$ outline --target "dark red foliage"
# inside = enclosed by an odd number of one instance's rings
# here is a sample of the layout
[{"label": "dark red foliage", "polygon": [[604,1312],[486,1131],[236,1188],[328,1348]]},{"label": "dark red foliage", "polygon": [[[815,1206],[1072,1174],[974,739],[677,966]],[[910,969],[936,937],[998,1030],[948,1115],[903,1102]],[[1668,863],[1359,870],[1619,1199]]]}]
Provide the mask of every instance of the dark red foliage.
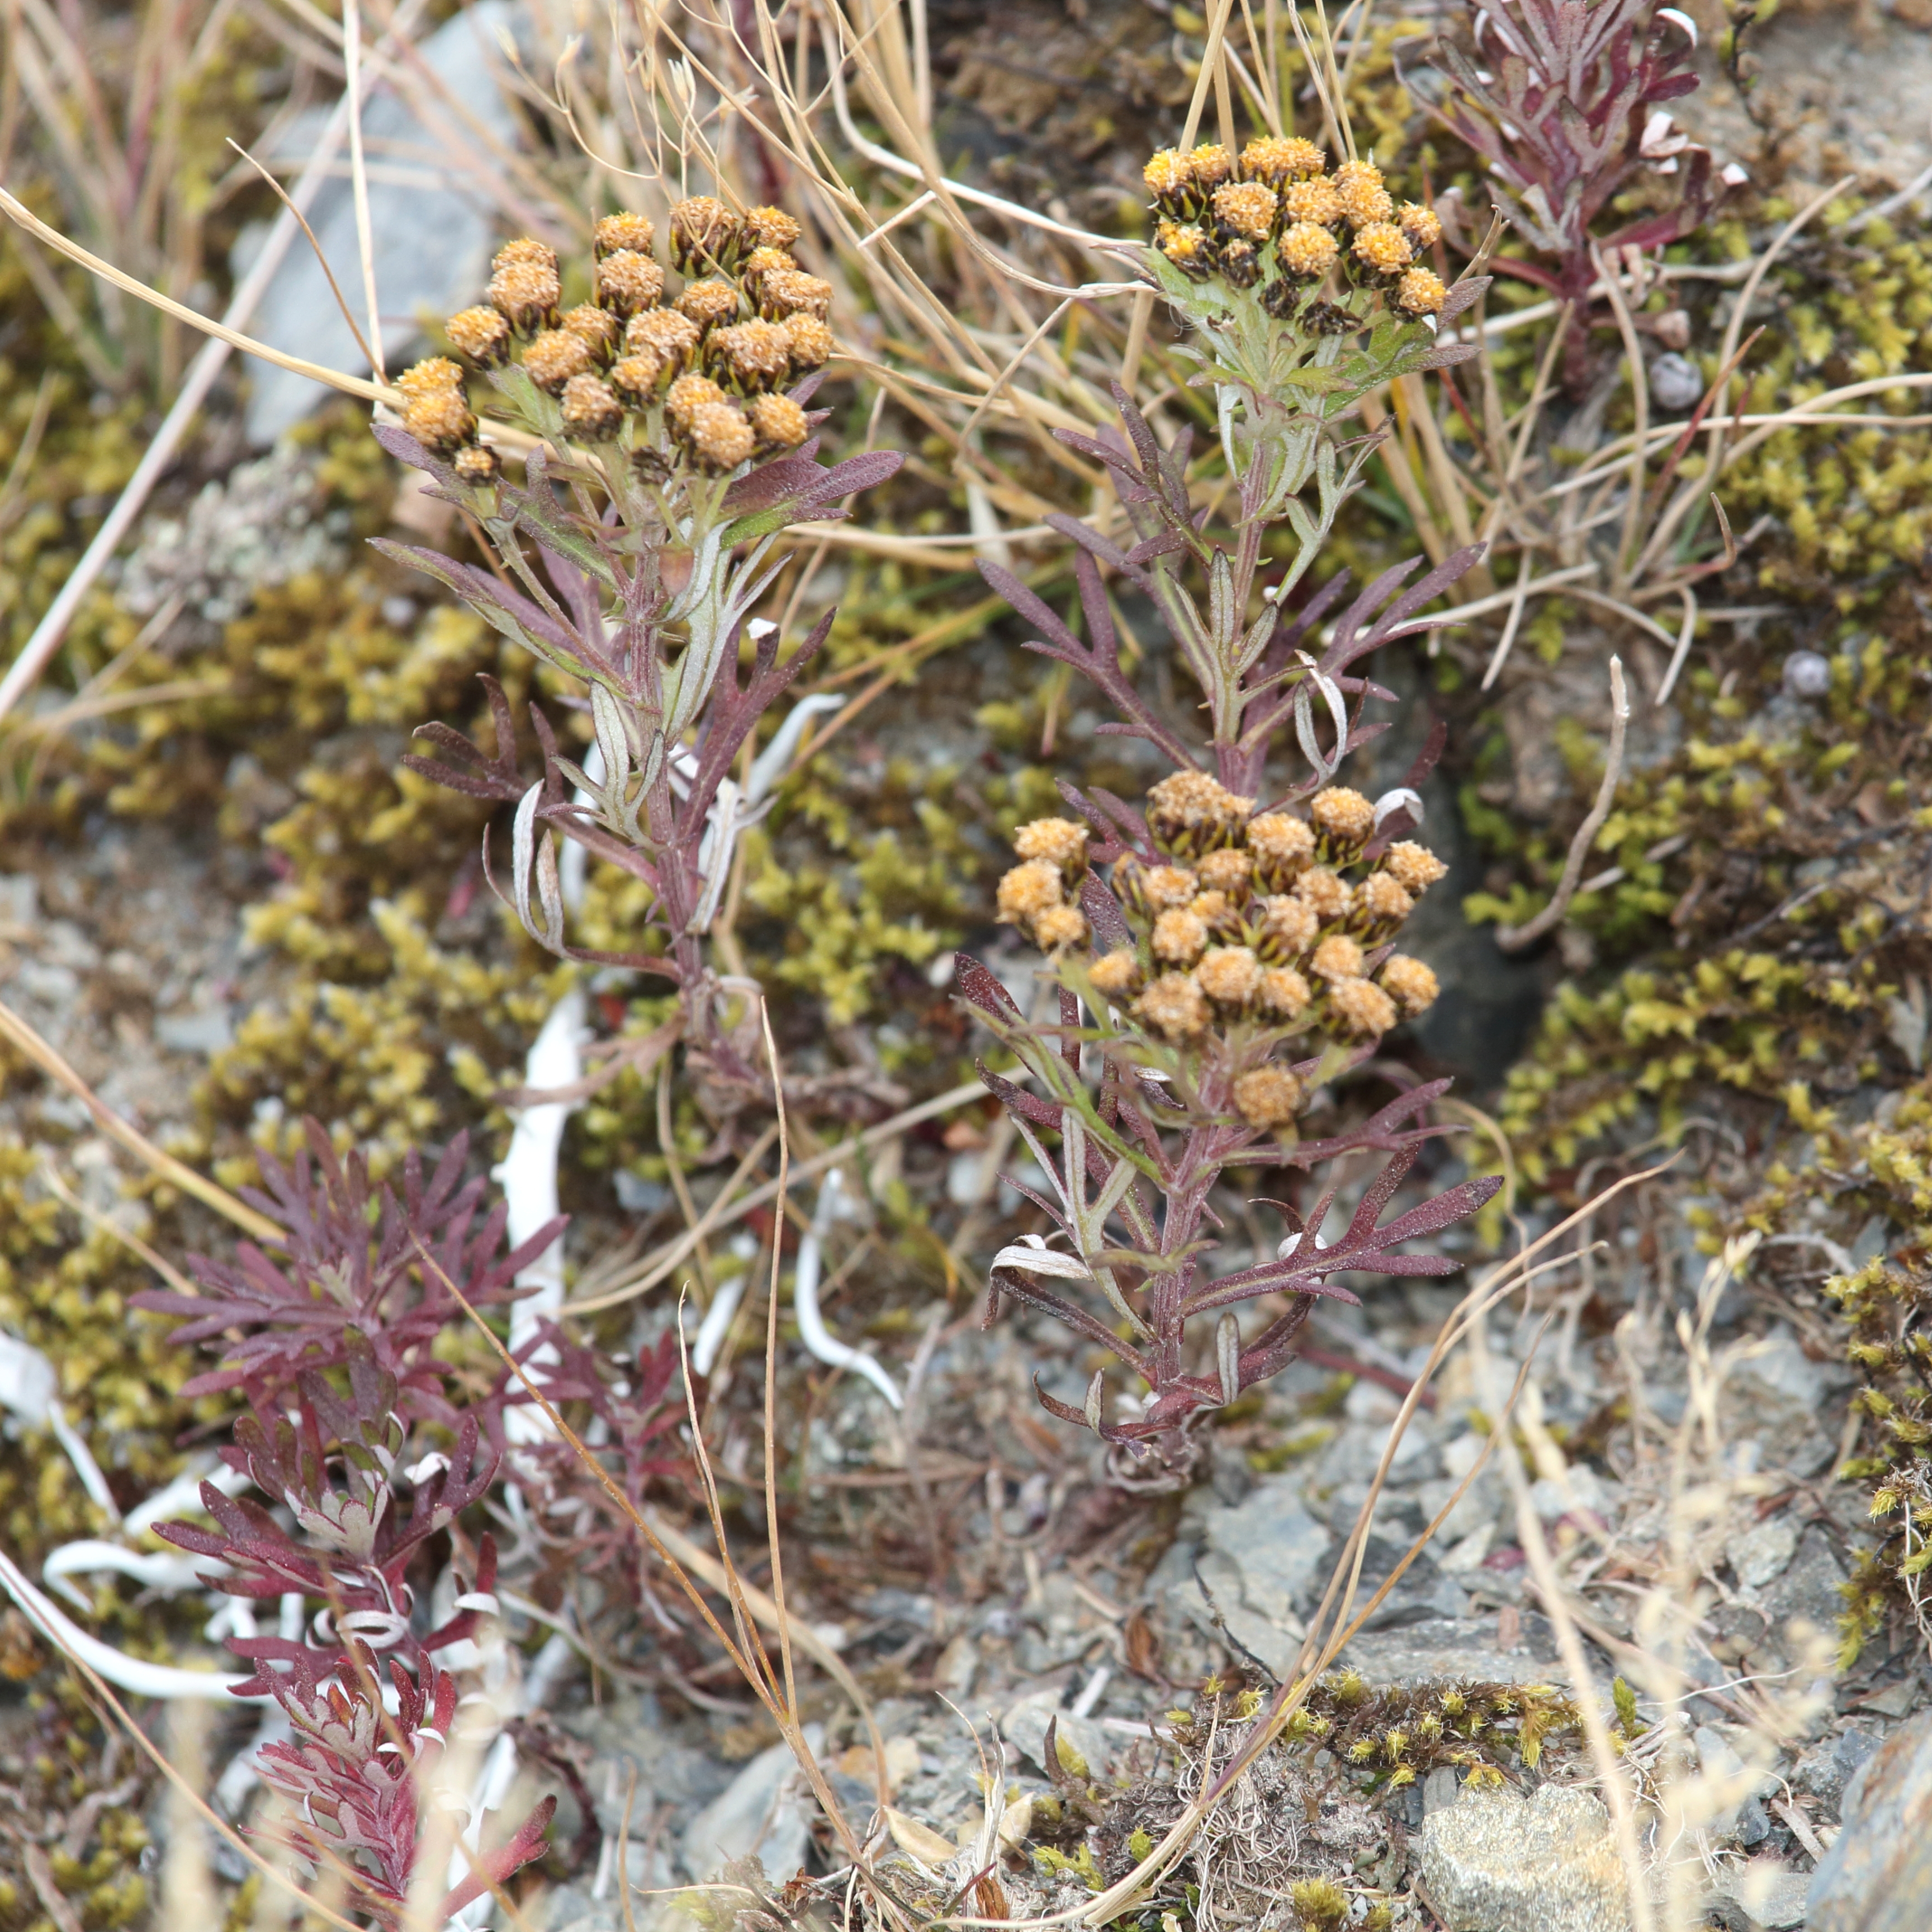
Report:
[{"label": "dark red foliage", "polygon": [[464,1318],[451,1283],[472,1306],[494,1306],[511,1298],[514,1275],[542,1254],[564,1227],[561,1219],[547,1224],[511,1254],[501,1253],[507,1210],[500,1204],[478,1219],[488,1184],[481,1178],[464,1181],[468,1136],[458,1135],[424,1182],[421,1157],[412,1150],[405,1162],[400,1202],[386,1186],[374,1190],[361,1156],[340,1161],[323,1129],[312,1118],[304,1123],[308,1150],[286,1168],[265,1154],[258,1157],[265,1190],[243,1190],[244,1197],[288,1230],[279,1256],[243,1240],[232,1264],[196,1255],[188,1258],[202,1296],[154,1291],[134,1297],[134,1306],[184,1319],[171,1338],[183,1344],[220,1341],[225,1350],[221,1365],[190,1381],[183,1392],[190,1397],[242,1389],[256,1406],[273,1402],[307,1371],[335,1371],[347,1365],[353,1336],[364,1336],[379,1370],[393,1378],[402,1420],[454,1427],[458,1416],[444,1390],[444,1366],[431,1353],[436,1336],[452,1322]]},{"label": "dark red foliage", "polygon": [[[458,1688],[453,1678],[425,1663],[414,1676],[392,1658],[387,1672],[398,1705],[394,1714],[385,1713],[382,1677],[374,1653],[358,1642],[340,1659],[334,1679],[322,1683],[312,1661],[272,1682],[271,1689],[292,1724],[291,1738],[264,1745],[256,1761],[265,1782],[291,1802],[262,1835],[286,1846],[312,1869],[326,1866],[347,1880],[355,1905],[388,1932],[401,1925],[409,1900],[422,1816],[457,1713]],[[542,1801],[502,1849],[477,1856],[475,1870],[435,1908],[437,1924],[540,1854],[556,1799]]]},{"label": "dark red foliage", "polygon": [[[376,1364],[362,1338],[351,1330],[346,1351],[346,1398],[313,1370],[298,1377],[295,1417],[266,1406],[237,1420],[235,1445],[221,1452],[230,1466],[246,1472],[265,1496],[290,1511],[302,1541],[282,1527],[268,1508],[202,1484],[201,1498],[216,1529],[178,1522],[158,1526],[158,1534],[178,1546],[226,1566],[210,1585],[231,1594],[263,1600],[296,1591],[328,1606],[314,1618],[308,1642],[268,1636],[231,1640],[231,1648],[255,1664],[255,1674],[237,1694],[263,1695],[286,1681],[274,1666],[320,1674],[343,1666],[353,1644],[421,1658],[472,1634],[479,1612],[494,1607],[494,1544],[483,1537],[474,1588],[460,1594],[455,1616],[421,1638],[411,1624],[416,1595],[404,1574],[416,1550],[484,1496],[498,1471],[498,1454],[480,1439],[475,1417],[461,1416],[450,1453],[429,1456],[406,1471],[398,1466],[406,1433],[398,1418],[395,1381]],[[407,1515],[399,1501],[398,1484],[408,1491]]]},{"label": "dark red foliage", "polygon": [[[1577,305],[1571,319],[1573,347],[1586,347],[1588,291],[1598,274],[1593,250],[1658,248],[1687,236],[1706,223],[1728,190],[1708,152],[1670,128],[1660,109],[1697,88],[1692,33],[1656,0],[1514,0],[1475,10],[1464,44],[1441,43],[1433,62],[1450,85],[1432,112],[1490,164],[1488,183],[1516,231],[1548,260],[1498,257],[1494,266],[1546,287]],[[1665,204],[1618,223],[1611,203],[1646,172],[1667,188]]]},{"label": "dark red foliage", "polygon": [[[692,1466],[680,1435],[688,1416],[679,1378],[680,1354],[675,1333],[668,1331],[655,1347],[642,1347],[632,1365],[580,1343],[547,1320],[517,1352],[539,1377],[545,1397],[555,1406],[585,1404],[590,1414],[575,1432],[633,1508],[639,1509],[653,1480],[683,1480]],[[570,1444],[549,1435],[511,1450],[510,1463],[542,1534],[568,1550],[572,1566],[589,1572],[634,1558],[640,1544],[634,1523]],[[535,1408],[520,1379],[506,1371],[492,1401],[506,1412]]]}]

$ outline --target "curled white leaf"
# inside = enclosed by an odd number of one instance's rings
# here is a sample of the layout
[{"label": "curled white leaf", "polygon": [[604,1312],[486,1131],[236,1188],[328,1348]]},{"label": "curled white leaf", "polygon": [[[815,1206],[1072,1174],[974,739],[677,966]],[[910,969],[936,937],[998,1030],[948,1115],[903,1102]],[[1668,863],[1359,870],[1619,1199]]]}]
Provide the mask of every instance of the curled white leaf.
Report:
[{"label": "curled white leaf", "polygon": [[794,1298],[800,1336],[809,1352],[818,1360],[860,1375],[872,1384],[896,1412],[903,1408],[903,1398],[890,1376],[870,1354],[836,1340],[826,1328],[818,1304],[818,1294],[824,1240],[841,1205],[842,1180],[836,1168],[826,1175],[812,1225],[800,1242],[794,1278]]},{"label": "curled white leaf", "polygon": [[1399,786],[1386,792],[1376,800],[1373,808],[1375,830],[1378,832],[1387,820],[1399,811],[1407,811],[1413,824],[1419,827],[1424,820],[1424,804],[1419,792],[1408,786]]},{"label": "curled white leaf", "polygon": [[1018,1243],[1002,1248],[994,1258],[993,1268],[1009,1268],[1032,1274],[1072,1280],[1092,1280],[1091,1269],[1077,1256],[1047,1247],[1042,1238],[1036,1234],[1022,1235]]}]

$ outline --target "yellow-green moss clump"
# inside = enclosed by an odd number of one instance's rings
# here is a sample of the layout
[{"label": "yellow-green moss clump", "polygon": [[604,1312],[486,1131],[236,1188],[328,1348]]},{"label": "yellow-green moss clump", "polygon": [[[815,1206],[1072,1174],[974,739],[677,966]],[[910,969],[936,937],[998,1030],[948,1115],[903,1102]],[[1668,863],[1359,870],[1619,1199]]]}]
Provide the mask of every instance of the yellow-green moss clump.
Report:
[{"label": "yellow-green moss clump", "polygon": [[[128,1310],[129,1297],[154,1283],[148,1270],[124,1244],[101,1228],[86,1225],[38,1180],[41,1156],[15,1140],[0,1139],[0,1330],[40,1349],[56,1367],[62,1406],[112,1484],[124,1484],[128,1498],[148,1494],[178,1472],[182,1457],[176,1441],[183,1430],[222,1413],[220,1402],[183,1403],[177,1393],[196,1370],[190,1354],[167,1346],[165,1324]],[[8,1550],[32,1568],[57,1542],[100,1534],[106,1524],[51,1434],[38,1430],[8,1443],[0,1457],[0,1533]],[[178,1252],[178,1228],[161,1238]]]},{"label": "yellow-green moss clump", "polygon": [[[1532,1180],[1572,1165],[1592,1139],[1641,1114],[1667,1134],[1702,1096],[1754,1096],[1766,1102],[1766,1124],[1794,1080],[1833,1090],[1909,1082],[1924,1062],[1926,1046],[1913,1002],[1932,969],[1932,947],[1920,930],[1918,887],[1932,859],[1932,752],[1922,729],[1932,688],[1932,628],[1902,586],[1879,612],[1880,635],[1846,618],[1834,621],[1838,647],[1793,662],[1774,644],[1745,667],[1696,674],[1686,701],[1691,733],[1676,754],[1625,778],[1592,862],[1623,869],[1622,880],[1577,900],[1573,920],[1609,971],[1558,988],[1533,1048],[1510,1075],[1504,1119]],[[1471,902],[1472,916],[1497,916],[1498,901]]]}]

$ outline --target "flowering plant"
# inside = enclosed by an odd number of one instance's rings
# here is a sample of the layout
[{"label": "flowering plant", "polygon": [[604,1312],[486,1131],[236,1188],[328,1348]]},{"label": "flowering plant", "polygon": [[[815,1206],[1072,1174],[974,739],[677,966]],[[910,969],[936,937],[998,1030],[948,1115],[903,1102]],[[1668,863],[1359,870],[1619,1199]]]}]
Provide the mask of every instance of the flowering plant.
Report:
[{"label": "flowering plant", "polygon": [[[1039,1390],[1044,1406],[1114,1444],[1116,1478],[1130,1484],[1184,1480],[1199,1418],[1285,1366],[1318,1295],[1354,1298],[1330,1277],[1346,1270],[1442,1274],[1455,1263],[1405,1248],[1475,1210],[1499,1184],[1468,1180],[1381,1223],[1424,1142],[1442,1130],[1423,1118],[1448,1083],[1419,1084],[1342,1134],[1302,1140],[1295,1124],[1318,1088],[1370,1056],[1379,1036],[1436,997],[1434,974],[1391,946],[1417,896],[1443,875],[1440,861],[1410,838],[1439,735],[1402,786],[1376,802],[1333,781],[1342,760],[1388,727],[1362,722],[1367,700],[1391,698],[1360,667],[1480,556],[1463,550],[1403,590],[1414,563],[1384,572],[1340,614],[1318,659],[1304,647],[1347,587],[1337,575],[1292,614],[1282,595],[1311,565],[1372,442],[1342,445],[1336,428],[1376,382],[1449,357],[1431,347],[1432,317],[1455,312],[1475,290],[1447,290],[1412,261],[1425,211],[1394,211],[1375,170],[1358,163],[1327,177],[1322,154],[1306,142],[1256,141],[1235,164],[1216,146],[1156,156],[1148,170],[1160,223],[1150,265],[1205,340],[1194,352],[1216,392],[1223,449],[1240,505],[1230,541],[1211,534],[1190,496],[1186,435],[1164,450],[1126,393],[1117,390],[1124,438],[1062,437],[1108,466],[1138,540],[1128,548],[1069,518],[1088,642],[1010,574],[988,563],[983,573],[1042,633],[1030,647],[1082,670],[1123,715],[1100,729],[1142,737],[1179,770],[1153,787],[1142,812],[1108,792],[1060,789],[1079,815],[1023,826],[998,908],[1044,952],[1058,1011],[1052,1024],[1030,1019],[985,967],[962,956],[960,990],[1030,1077],[1034,1091],[985,1069],[1052,1192],[1020,1184],[1066,1244],[1033,1235],[1000,1251],[992,1270],[987,1320],[1010,1298],[1052,1315],[1124,1365],[1145,1385],[1135,1414],[1109,1420],[1103,1367],[1078,1408]],[[1241,1167],[1318,1168],[1364,1149],[1392,1155],[1332,1246],[1321,1232],[1338,1192],[1326,1185],[1304,1216],[1280,1203],[1289,1231],[1273,1256],[1229,1274],[1213,1270],[1215,1190]],[[1100,568],[1105,564],[1154,599],[1205,700],[1208,742],[1194,745],[1135,687],[1122,664]],[[1286,523],[1293,554],[1274,582],[1258,586],[1270,526]],[[1307,773],[1297,779],[1271,769],[1290,728]],[[1266,1296],[1285,1299],[1246,1336],[1234,1310]],[[1212,1355],[1192,1359],[1188,1324],[1214,1317]],[[1076,1282],[1100,1297],[1104,1316],[1042,1282]],[[1346,268],[1334,226],[1354,229]]]},{"label": "flowering plant", "polygon": [[[842,517],[842,500],[895,472],[898,452],[868,452],[829,468],[818,463],[809,401],[832,350],[830,284],[802,272],[790,254],[799,224],[776,208],[737,214],[702,196],[671,210],[669,251],[684,285],[669,301],[651,222],[637,214],[608,215],[596,224],[592,301],[560,313],[561,269],[551,250],[524,239],[497,255],[488,302],[449,319],[447,336],[508,419],[491,436],[529,443],[523,487],[512,485],[471,405],[465,367],[440,356],[417,364],[398,380],[409,403],[401,426],[378,428],[383,446],[472,516],[494,556],[495,572],[425,549],[384,542],[380,548],[443,582],[502,633],[587,688],[594,748],[580,764],[565,755],[544,714],[531,709],[544,764],[534,783],[520,771],[508,703],[489,684],[496,742],[488,752],[442,724],[422,728],[445,757],[405,760],[442,784],[515,806],[511,899],[530,933],[559,956],[652,971],[677,986],[684,1030],[714,1088],[742,1101],[769,1084],[718,1022],[719,987],[701,944],[718,911],[738,835],[761,814],[769,772],[743,788],[730,776],[742,748],[825,642],[832,612],[782,662],[778,632],[752,616],[782,566],[772,548],[788,526]],[[619,955],[587,951],[568,944],[558,832],[650,886],[647,944]]]}]

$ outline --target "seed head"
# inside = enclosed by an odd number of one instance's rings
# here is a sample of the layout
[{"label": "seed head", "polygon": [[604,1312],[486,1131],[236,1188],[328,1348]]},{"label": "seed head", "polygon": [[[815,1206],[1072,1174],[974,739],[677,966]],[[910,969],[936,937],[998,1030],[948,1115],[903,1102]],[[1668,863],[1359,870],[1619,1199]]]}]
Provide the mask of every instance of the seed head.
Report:
[{"label": "seed head", "polygon": [[756,439],[752,427],[741,408],[729,400],[701,405],[691,413],[687,434],[694,453],[708,469],[720,472],[735,468],[753,455]]},{"label": "seed head", "polygon": [[1192,966],[1203,954],[1209,937],[1206,920],[1190,908],[1174,908],[1160,914],[1154,925],[1151,942],[1154,957],[1165,963],[1182,967]]},{"label": "seed head", "polygon": [[1332,982],[1360,976],[1364,962],[1363,950],[1355,940],[1342,934],[1332,934],[1316,947],[1310,962],[1311,970],[1317,976]]},{"label": "seed head", "polygon": [[772,449],[787,450],[799,448],[809,435],[810,425],[804,410],[790,396],[772,392],[754,398],[746,406],[760,446]]},{"label": "seed head", "polygon": [[1272,230],[1278,210],[1277,196],[1271,188],[1256,181],[1227,183],[1214,191],[1212,204],[1214,214],[1225,232],[1256,243],[1265,242]]},{"label": "seed head", "polygon": [[1304,899],[1288,894],[1270,897],[1264,902],[1262,923],[1264,936],[1286,953],[1299,955],[1313,944],[1318,934],[1318,920],[1314,910]]},{"label": "seed head", "polygon": [[735,250],[740,233],[739,221],[723,203],[710,196],[695,196],[678,202],[670,210],[669,240],[674,261],[681,273],[726,265],[726,258]]},{"label": "seed head", "polygon": [[736,287],[730,283],[715,278],[691,283],[679,296],[674,306],[702,331],[734,322],[739,313],[740,296]]},{"label": "seed head", "polygon": [[773,388],[787,376],[790,364],[790,343],[782,326],[756,319],[713,331],[706,342],[706,360],[715,374],[746,394]]},{"label": "seed head", "polygon": [[1264,970],[1252,951],[1244,946],[1222,946],[1208,951],[1201,962],[1196,976],[1202,990],[1218,1005],[1233,1010],[1244,1008],[1258,993]]},{"label": "seed head", "polygon": [[1351,886],[1334,872],[1324,867],[1312,867],[1298,877],[1292,890],[1324,923],[1343,916],[1350,910],[1353,896]]},{"label": "seed head", "polygon": [[1306,1010],[1312,995],[1304,976],[1292,967],[1276,967],[1264,972],[1259,991],[1259,1004],[1270,1016],[1280,1022],[1292,1022]]},{"label": "seed head", "polygon": [[1155,153],[1145,164],[1143,172],[1144,183],[1156,202],[1177,206],[1186,199],[1193,184],[1193,170],[1190,157],[1174,149],[1163,149]]},{"label": "seed head", "polygon": [[1217,930],[1228,923],[1231,916],[1231,909],[1226,895],[1220,890],[1208,890],[1199,893],[1192,902],[1190,909],[1213,930]]},{"label": "seed head", "polygon": [[453,392],[461,394],[465,381],[464,372],[458,364],[445,358],[435,357],[421,361],[401,372],[395,379],[395,386],[410,403],[430,394]]},{"label": "seed head", "polygon": [[1148,906],[1155,912],[1190,905],[1198,890],[1198,875],[1186,868],[1170,866],[1158,866],[1138,872],[1133,879]]},{"label": "seed head", "polygon": [[1042,950],[1057,953],[1070,946],[1086,945],[1090,936],[1090,928],[1084,915],[1076,906],[1063,904],[1045,910],[1034,922],[1034,938]]},{"label": "seed head", "polygon": [[1390,872],[1379,869],[1362,880],[1358,890],[1358,904],[1372,922],[1400,924],[1414,908],[1414,899]]},{"label": "seed head", "polygon": [[1354,228],[1389,220],[1394,206],[1384,186],[1382,172],[1371,162],[1356,161],[1341,164],[1332,177],[1345,218]]},{"label": "seed head", "polygon": [[1385,1032],[1395,1024],[1398,1016],[1393,1002],[1382,988],[1366,979],[1345,977],[1331,982],[1329,994],[1330,1009],[1344,1028],[1356,1035],[1378,1035]]},{"label": "seed head", "polygon": [[1251,820],[1247,827],[1247,847],[1262,865],[1275,874],[1288,874],[1305,864],[1313,855],[1316,841],[1308,823],[1287,813],[1268,813]]},{"label": "seed head", "polygon": [[667,396],[667,414],[674,427],[681,432],[687,432],[697,410],[728,400],[722,391],[707,378],[688,374],[672,383]]},{"label": "seed head", "polygon": [[1230,286],[1244,290],[1253,287],[1259,279],[1260,256],[1255,243],[1238,237],[1222,241],[1216,251],[1216,263],[1222,277]]},{"label": "seed head", "polygon": [[1077,878],[1085,870],[1090,833],[1084,825],[1058,818],[1036,820],[1019,827],[1013,840],[1015,851],[1024,860],[1042,860],[1054,866],[1064,875]]},{"label": "seed head", "polygon": [[511,338],[510,325],[496,308],[478,306],[464,310],[449,317],[445,323],[445,334],[458,352],[473,363],[485,368],[499,367],[508,358]]},{"label": "seed head", "polygon": [[1240,172],[1244,180],[1262,182],[1277,188],[1300,176],[1320,175],[1325,165],[1325,154],[1316,144],[1299,138],[1259,137],[1250,141],[1243,149],[1240,159]]},{"label": "seed head", "polygon": [[1398,1001],[1406,1012],[1414,1016],[1426,1010],[1436,1000],[1440,988],[1436,974],[1425,963],[1409,956],[1392,954],[1382,968],[1381,981],[1383,989]]},{"label": "seed head", "polygon": [[623,407],[610,386],[596,375],[584,374],[572,377],[565,387],[562,400],[562,419],[566,434],[586,441],[604,442],[616,439],[623,422]]},{"label": "seed head", "polygon": [[1237,898],[1244,897],[1250,886],[1252,863],[1247,851],[1240,848],[1227,848],[1210,852],[1200,861],[1199,874],[1204,886],[1217,893]]},{"label": "seed head", "polygon": [[606,360],[615,352],[619,338],[619,327],[615,316],[610,311],[592,304],[581,304],[564,314],[561,326],[564,330],[579,338],[598,360]]},{"label": "seed head", "polygon": [[1156,844],[1168,848],[1184,841],[1191,853],[1232,842],[1239,835],[1253,808],[1254,800],[1235,795],[1205,773],[1182,770],[1157,783],[1149,792],[1146,819]]},{"label": "seed head", "polygon": [[1214,190],[1233,177],[1233,161],[1227,149],[1218,143],[1204,143],[1196,147],[1188,158],[1195,183],[1202,194],[1210,196]]},{"label": "seed head", "polygon": [[658,305],[664,290],[664,271],[649,255],[627,249],[604,256],[596,265],[595,281],[597,303],[619,317],[627,318]]},{"label": "seed head", "polygon": [[1132,947],[1120,947],[1094,961],[1090,968],[1090,976],[1095,990],[1104,998],[1118,1003],[1131,996],[1141,986],[1142,976],[1137,956]]},{"label": "seed head", "polygon": [[832,355],[835,346],[832,332],[826,321],[808,314],[799,312],[787,316],[779,325],[786,331],[792,369],[798,374],[822,368]]},{"label": "seed head", "polygon": [[1292,224],[1309,224],[1325,227],[1341,220],[1341,206],[1332,184],[1325,178],[1318,177],[1291,183],[1281,191],[1281,208],[1283,220]]},{"label": "seed head", "polygon": [[1410,244],[1400,229],[1387,221],[1374,221],[1358,227],[1350,251],[1355,260],[1375,274],[1394,276],[1408,266],[1412,259]]},{"label": "seed head", "polygon": [[545,326],[555,311],[560,293],[560,283],[555,268],[534,260],[514,260],[505,263],[499,255],[500,266],[490,278],[487,292],[489,302],[515,332],[528,336]]},{"label": "seed head", "polygon": [[1302,1083],[1286,1067],[1268,1066],[1253,1070],[1240,1076],[1234,1083],[1233,1094],[1236,1109],[1250,1125],[1264,1130],[1289,1125],[1295,1118],[1303,1100]]},{"label": "seed head", "polygon": [[1031,860],[1010,869],[1001,878],[998,890],[997,916],[1003,922],[1028,929],[1042,913],[1064,902],[1064,884],[1057,867],[1043,860]]},{"label": "seed head", "polygon": [[640,214],[624,212],[604,216],[596,222],[593,232],[594,254],[598,261],[621,251],[647,256],[650,255],[655,237],[652,222]]},{"label": "seed head", "polygon": [[1433,271],[1418,266],[1409,268],[1402,275],[1395,294],[1396,305],[1405,312],[1416,316],[1439,314],[1444,304],[1448,292],[1444,282]]},{"label": "seed head", "polygon": [[426,392],[410,404],[404,416],[404,430],[434,454],[448,459],[476,438],[478,424],[460,390],[442,389]]},{"label": "seed head", "polygon": [[1302,326],[1310,333],[1321,335],[1345,334],[1358,332],[1363,326],[1361,320],[1340,304],[1319,302],[1312,304],[1302,317]]},{"label": "seed head", "polygon": [[1446,875],[1448,868],[1429,849],[1414,842],[1404,840],[1392,844],[1384,856],[1383,866],[1410,894],[1418,896]]},{"label": "seed head", "polygon": [[1159,252],[1182,272],[1196,277],[1204,276],[1212,272],[1212,258],[1205,234],[1199,226],[1164,220],[1157,224],[1155,245]]},{"label": "seed head", "polygon": [[1418,254],[1435,245],[1442,234],[1442,222],[1432,210],[1414,202],[1403,202],[1396,213],[1396,221]]},{"label": "seed head", "polygon": [[1327,229],[1308,222],[1298,222],[1285,230],[1277,246],[1277,255],[1285,275],[1304,282],[1318,280],[1334,267],[1340,250],[1334,237]]},{"label": "seed head", "polygon": [[694,357],[700,341],[700,330],[689,317],[672,308],[646,310],[632,317],[626,327],[624,340],[626,350],[629,355],[655,358],[662,368],[672,369],[688,367]]},{"label": "seed head", "polygon": [[1135,1002],[1132,1012],[1139,1022],[1170,1040],[1180,1040],[1196,1036],[1206,1028],[1212,1016],[1208,1000],[1190,974],[1168,971],[1153,982]]},{"label": "seed head", "polygon": [[789,250],[796,244],[802,232],[800,222],[788,212],[776,206],[765,206],[752,208],[743,216],[742,225],[746,237],[755,248]]},{"label": "seed head", "polygon": [[1330,839],[1340,844],[1358,844],[1370,838],[1374,830],[1374,808],[1370,801],[1358,791],[1344,787],[1329,787],[1318,793],[1312,802],[1310,812],[1317,830]]},{"label": "seed head", "polygon": [[795,269],[772,272],[760,278],[758,291],[759,308],[767,320],[780,321],[799,313],[812,316],[822,322],[827,320],[833,291],[830,282]]},{"label": "seed head", "polygon": [[471,487],[479,488],[495,483],[500,474],[501,464],[494,449],[481,444],[472,443],[458,451],[452,460],[452,466],[460,481]]}]

